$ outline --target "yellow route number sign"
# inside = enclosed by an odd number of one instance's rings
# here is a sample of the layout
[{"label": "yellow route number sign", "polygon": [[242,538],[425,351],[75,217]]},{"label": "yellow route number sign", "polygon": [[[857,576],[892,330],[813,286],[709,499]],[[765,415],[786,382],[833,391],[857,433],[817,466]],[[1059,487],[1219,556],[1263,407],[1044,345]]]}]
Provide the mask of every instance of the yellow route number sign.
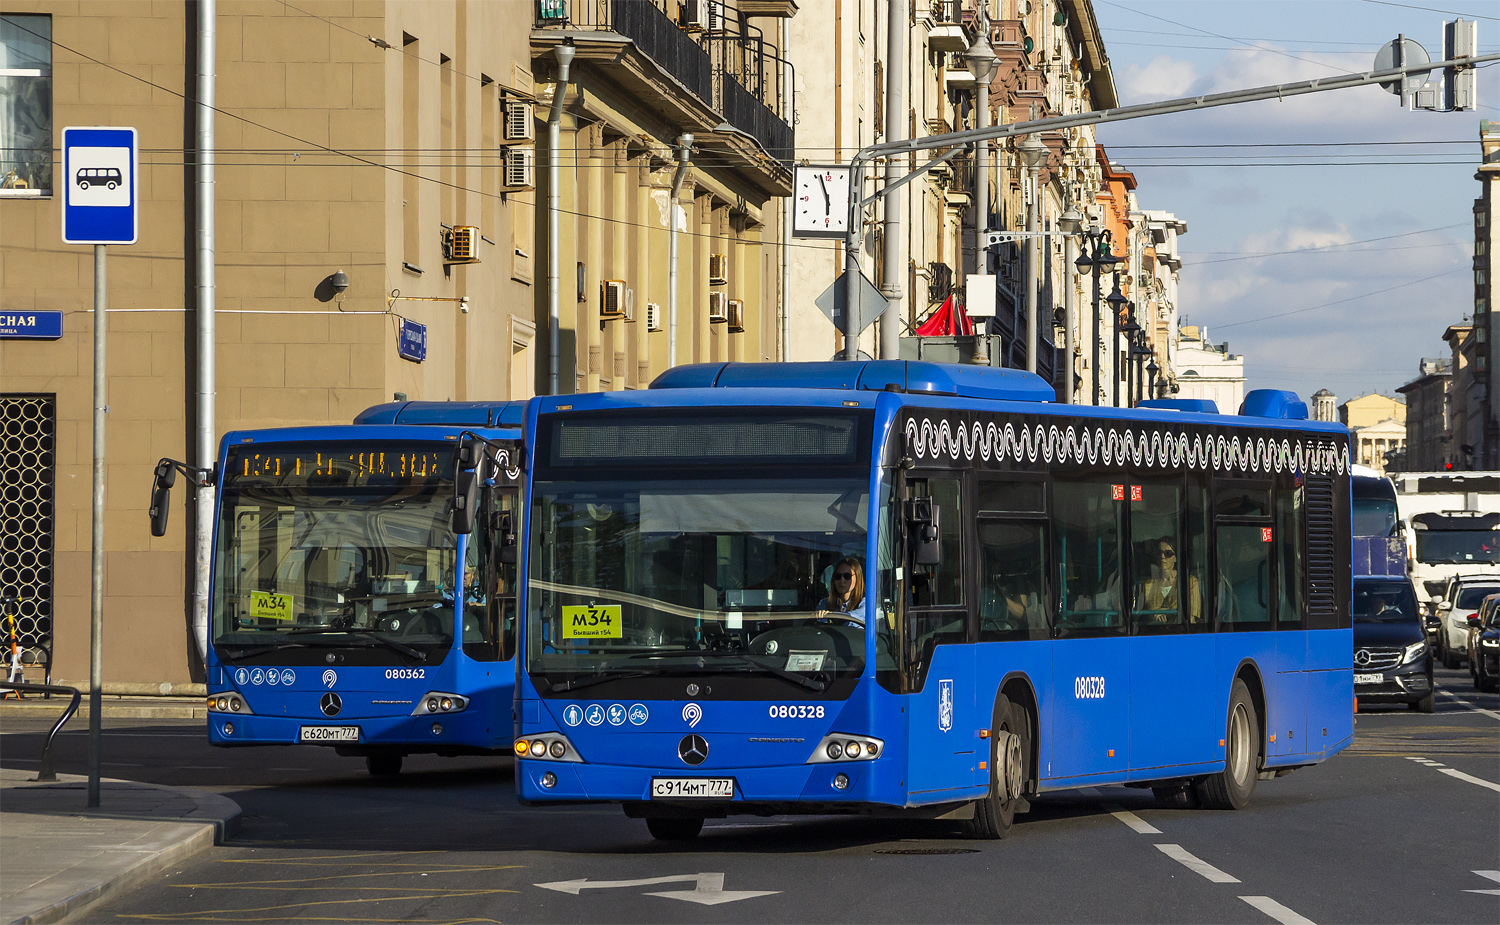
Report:
[{"label": "yellow route number sign", "polygon": [[294,618],[294,596],[289,594],[281,594],[273,592],[250,591],[250,601],[249,616],[254,619],[271,620],[290,620]]},{"label": "yellow route number sign", "polygon": [[622,638],[621,617],[621,605],[588,605],[586,606],[566,606],[562,608],[563,627],[562,638],[567,639],[579,639]]}]

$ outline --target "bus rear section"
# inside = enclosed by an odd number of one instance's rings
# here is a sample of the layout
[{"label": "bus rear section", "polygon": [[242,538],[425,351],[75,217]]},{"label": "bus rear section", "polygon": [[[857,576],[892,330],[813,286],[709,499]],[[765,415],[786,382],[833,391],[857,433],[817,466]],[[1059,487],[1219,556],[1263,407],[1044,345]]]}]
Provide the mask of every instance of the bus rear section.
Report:
[{"label": "bus rear section", "polygon": [[1358,575],[1406,577],[1408,571],[1406,523],[1400,517],[1395,486],[1392,480],[1367,467],[1357,465],[1352,467],[1351,487],[1352,507],[1352,573]]},{"label": "bus rear section", "polygon": [[706,818],[735,814],[842,813],[955,819],[977,837],[1002,836],[1035,793],[1101,784],[1149,786],[1175,805],[1244,806],[1257,781],[1327,759],[1352,739],[1348,433],[1284,415],[1234,416],[1049,406],[1045,382],[1013,371],[877,361],[861,364],[710,364],[671,371],[644,393],[538,399],[531,409],[516,749],[518,794],[526,803],[616,802],[664,839],[695,836]]},{"label": "bus rear section", "polygon": [[498,555],[500,522],[514,510],[520,471],[481,492],[481,527],[468,536],[453,532],[455,451],[466,431],[500,442],[518,438],[517,426],[495,427],[495,414],[485,413],[471,430],[456,422],[425,423],[421,403],[406,403],[404,422],[395,413],[362,415],[381,423],[229,433],[221,446],[208,665],[209,741],[216,746],[319,745],[365,760],[371,774],[396,774],[407,754],[502,754],[510,751],[516,602],[514,566]]}]

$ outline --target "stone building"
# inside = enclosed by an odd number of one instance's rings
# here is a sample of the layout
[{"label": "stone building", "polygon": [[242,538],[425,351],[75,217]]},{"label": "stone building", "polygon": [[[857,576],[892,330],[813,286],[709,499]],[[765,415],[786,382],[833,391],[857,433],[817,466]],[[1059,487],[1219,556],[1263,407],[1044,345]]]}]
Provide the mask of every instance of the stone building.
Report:
[{"label": "stone building", "polygon": [[1447,358],[1423,358],[1419,364],[1419,376],[1396,390],[1404,396],[1407,411],[1406,428],[1407,432],[1405,466],[1408,471],[1435,471],[1444,469],[1453,462],[1448,415],[1448,395],[1451,377],[1451,360]]},{"label": "stone building", "polygon": [[1311,396],[1310,407],[1310,415],[1312,420],[1327,422],[1338,420],[1336,407],[1337,403],[1336,395],[1326,389],[1321,389]]},{"label": "stone building", "polygon": [[[116,0],[12,0],[0,23],[0,243],[0,315],[61,312],[61,337],[18,340],[0,330],[0,415],[18,431],[5,447],[24,456],[37,500],[3,529],[27,547],[27,561],[0,575],[0,591],[20,594],[56,639],[56,677],[82,679],[88,671],[92,337],[90,248],[60,244],[58,197],[68,182],[54,156],[63,125],[127,125],[139,130],[140,242],[109,248],[105,679],[111,684],[201,681],[184,588],[193,563],[191,491],[178,491],[168,535],[152,539],[145,515],[152,467],[161,456],[194,462],[196,325],[212,291],[216,323],[215,434],[237,428],[349,422],[362,408],[394,398],[500,400],[558,391],[641,387],[668,365],[668,216],[678,215],[681,240],[677,361],[777,358],[781,255],[778,218],[793,144],[777,35],[794,4],[772,0],[713,3],[714,22],[678,22],[678,4],[388,3],[375,0],[219,1],[217,15],[213,288],[199,294],[196,193],[198,4]],[[558,350],[550,351],[545,139],[559,43],[576,48],[561,124]],[[695,135],[680,202],[669,203],[677,136]],[[399,331],[423,326],[425,360],[398,356]]]},{"label": "stone building", "polygon": [[1245,388],[1244,356],[1229,353],[1228,343],[1212,344],[1206,327],[1194,325],[1181,325],[1177,330],[1174,366],[1179,398],[1206,399],[1214,401],[1222,413],[1235,414],[1244,398]]}]

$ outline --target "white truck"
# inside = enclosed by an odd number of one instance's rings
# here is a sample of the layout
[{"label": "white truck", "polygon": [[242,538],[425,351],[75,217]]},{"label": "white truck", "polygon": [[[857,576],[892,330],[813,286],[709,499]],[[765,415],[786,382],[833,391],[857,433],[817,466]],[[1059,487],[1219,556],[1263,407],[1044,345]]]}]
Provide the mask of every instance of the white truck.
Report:
[{"label": "white truck", "polygon": [[[1408,543],[1408,566],[1420,598],[1431,601],[1435,609],[1447,597],[1453,578],[1494,578],[1500,585],[1500,472],[1460,471],[1398,473],[1392,476],[1397,492],[1398,511]],[[1453,656],[1462,656],[1467,638],[1467,612],[1451,606],[1438,612],[1443,622],[1439,650],[1453,654],[1443,660],[1451,667],[1456,663]]]}]

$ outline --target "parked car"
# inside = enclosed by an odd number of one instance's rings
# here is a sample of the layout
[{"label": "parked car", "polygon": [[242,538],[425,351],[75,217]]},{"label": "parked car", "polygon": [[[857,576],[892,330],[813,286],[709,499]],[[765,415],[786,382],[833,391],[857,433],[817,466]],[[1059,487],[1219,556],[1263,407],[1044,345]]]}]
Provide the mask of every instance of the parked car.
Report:
[{"label": "parked car", "polygon": [[1469,621],[1477,615],[1479,605],[1486,595],[1500,592],[1500,580],[1493,575],[1460,575],[1450,579],[1443,597],[1434,601],[1437,611],[1443,622],[1443,632],[1439,634],[1436,656],[1446,668],[1459,668],[1466,651]]},{"label": "parked car", "polygon": [[1488,596],[1479,618],[1470,625],[1467,646],[1470,672],[1476,691],[1500,690],[1500,594]]},{"label": "parked car", "polygon": [[1410,579],[1376,576],[1354,578],[1352,604],[1354,650],[1353,677],[1356,699],[1365,703],[1407,703],[1411,709],[1426,713],[1434,713],[1433,663],[1416,600],[1416,594]]}]

